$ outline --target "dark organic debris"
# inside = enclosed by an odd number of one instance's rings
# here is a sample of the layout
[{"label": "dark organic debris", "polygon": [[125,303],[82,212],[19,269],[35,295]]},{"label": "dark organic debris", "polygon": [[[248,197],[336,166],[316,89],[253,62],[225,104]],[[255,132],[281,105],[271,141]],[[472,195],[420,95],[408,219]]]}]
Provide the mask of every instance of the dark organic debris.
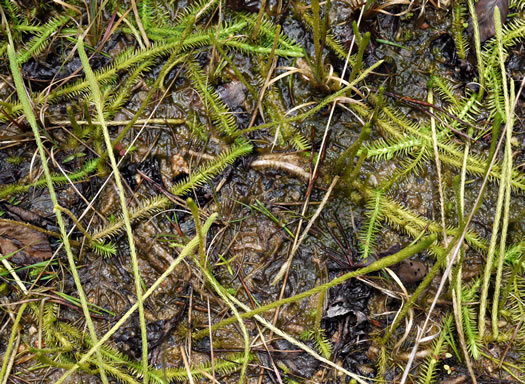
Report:
[{"label": "dark organic debris", "polygon": [[0,221],[0,250],[3,256],[14,254],[8,259],[12,262],[18,265],[30,265],[51,258],[52,254],[51,248],[47,237],[42,233],[32,229],[20,225],[14,224],[10,222]]},{"label": "dark organic debris", "polygon": [[[14,183],[18,181],[20,177],[20,167],[17,167],[11,164],[7,164],[3,161],[0,170],[0,184],[7,184]],[[6,135],[2,137],[7,137],[7,135]]]},{"label": "dark organic debris", "polygon": [[[121,351],[134,358],[137,359],[141,357],[142,351],[141,336],[140,327],[138,323],[138,318],[131,320],[116,333],[114,338]],[[167,321],[163,320],[150,322],[146,325],[148,344],[153,344],[155,348],[163,337],[165,332]]]},{"label": "dark organic debris", "polygon": [[327,309],[325,315],[325,319],[331,319],[337,317],[346,315],[351,314],[356,317],[356,325],[359,325],[367,320],[367,316],[363,312],[355,310],[351,308],[351,303],[342,296],[338,295],[333,301]]},{"label": "dark organic debris", "polygon": [[333,295],[329,300],[327,309],[323,318],[326,320],[341,320],[341,316],[349,316],[353,317],[353,325],[356,326],[361,324],[366,321],[366,312],[368,304],[368,300],[371,294],[369,287],[355,280],[350,280],[348,283],[340,287],[333,292],[331,291],[331,295]]},{"label": "dark organic debris", "polygon": [[234,110],[243,104],[246,98],[246,86],[242,82],[238,81],[233,81],[220,86],[217,90],[218,93],[223,102],[231,109]]},{"label": "dark organic debris", "polygon": [[456,66],[457,55],[455,47],[455,43],[452,36],[448,33],[444,33],[432,40],[431,44],[431,48],[434,55],[437,60],[446,65]]},{"label": "dark organic debris", "polygon": [[328,339],[333,343],[332,354],[333,358],[340,358],[346,361],[343,365],[346,369],[355,370],[365,356],[361,349],[365,346],[362,340],[367,337],[369,324],[368,315],[368,308],[370,297],[372,293],[371,288],[356,279],[351,279],[341,286],[330,290],[330,297],[328,300],[328,306],[322,321],[322,326]]},{"label": "dark organic debris", "polygon": [[272,351],[270,360],[267,353],[259,353],[258,356],[263,366],[268,368],[268,373],[273,372],[273,365],[272,360],[282,366],[287,366],[288,374],[296,378],[305,378],[313,376],[320,365],[319,361],[310,355],[300,350],[297,350],[293,344],[285,340],[279,339],[271,343]]},{"label": "dark organic debris", "polygon": [[5,204],[4,207],[13,217],[20,221],[28,222],[34,225],[43,226],[48,222],[45,218],[30,210],[25,209],[19,206],[9,204]]},{"label": "dark organic debris", "polygon": [[137,181],[139,180],[137,177],[137,170],[139,170],[148,176],[154,181],[160,185],[162,185],[162,178],[161,174],[159,161],[157,157],[151,157],[139,163],[131,163],[122,169],[121,170],[122,174],[126,181],[132,188],[136,188],[138,186]]},{"label": "dark organic debris", "polygon": [[260,7],[260,2],[257,0],[229,0],[225,3],[227,7],[233,10],[239,11],[258,12]]}]

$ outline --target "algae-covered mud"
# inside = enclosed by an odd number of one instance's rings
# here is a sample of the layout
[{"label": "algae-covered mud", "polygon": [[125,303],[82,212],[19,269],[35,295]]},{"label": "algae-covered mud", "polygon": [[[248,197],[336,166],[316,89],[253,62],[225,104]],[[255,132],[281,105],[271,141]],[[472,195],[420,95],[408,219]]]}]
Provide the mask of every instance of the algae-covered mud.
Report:
[{"label": "algae-covered mud", "polygon": [[0,42],[0,309],[0,383],[170,383],[174,382],[265,383],[512,383],[525,381],[525,198],[524,75],[525,4],[524,0],[435,2],[367,1],[283,2],[131,0],[127,1],[0,1],[2,22]]}]

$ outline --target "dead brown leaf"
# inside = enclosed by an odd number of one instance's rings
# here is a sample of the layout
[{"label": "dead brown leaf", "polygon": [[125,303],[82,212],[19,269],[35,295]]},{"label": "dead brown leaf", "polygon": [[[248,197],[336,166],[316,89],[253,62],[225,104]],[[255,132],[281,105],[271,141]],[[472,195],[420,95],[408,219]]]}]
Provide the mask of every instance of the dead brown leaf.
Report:
[{"label": "dead brown leaf", "polygon": [[3,256],[14,254],[8,259],[13,263],[19,265],[30,265],[51,258],[52,254],[50,245],[46,235],[35,230],[19,225],[7,222],[0,222],[0,250]]}]

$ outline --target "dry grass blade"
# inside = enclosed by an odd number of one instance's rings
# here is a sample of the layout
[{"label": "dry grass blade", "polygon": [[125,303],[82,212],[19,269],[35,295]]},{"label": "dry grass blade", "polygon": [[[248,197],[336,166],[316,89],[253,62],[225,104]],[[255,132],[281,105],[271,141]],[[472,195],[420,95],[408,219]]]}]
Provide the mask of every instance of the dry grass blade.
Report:
[{"label": "dry grass blade", "polygon": [[281,267],[279,272],[275,277],[271,284],[274,285],[286,274],[290,267],[293,257],[304,240],[308,234],[311,228],[315,221],[319,216],[324,208],[331,194],[339,179],[337,175],[333,180],[326,193],[321,203],[317,209],[313,216],[309,221],[306,227],[298,240],[296,235],[295,240],[293,247],[287,260]]},{"label": "dry grass blade", "polygon": [[[359,376],[345,369],[329,360],[324,358],[312,349],[303,343],[297,340],[273,325],[259,315],[253,316],[262,324],[269,329],[274,333],[282,337],[291,343],[297,346],[310,355],[314,357],[321,362],[322,362],[353,379],[361,384],[366,384],[366,381],[364,381],[364,377]],[[248,307],[239,301],[233,296],[229,295],[230,299],[234,302],[245,311],[249,311],[249,307]]]},{"label": "dry grass blade", "polygon": [[[47,163],[47,157],[41,140],[38,126],[24,86],[21,74],[17,64],[13,41],[9,29],[8,31],[9,38],[8,51],[11,71],[16,87],[18,95],[22,103],[26,117],[30,124],[37,144],[39,153],[44,171],[49,192],[54,207],[58,206],[58,201],[53,184],[51,180],[51,175]],[[63,220],[60,210],[56,209],[54,211],[59,226],[69,263],[80,299],[85,319],[87,323],[91,338],[96,342],[98,339],[89,311],[86,298],[82,286],[76,267],[75,262]],[[98,349],[96,349],[98,367],[103,383],[107,384],[108,380],[103,365],[102,355]]]},{"label": "dry grass blade", "polygon": [[[482,186],[471,211],[464,225],[464,228],[459,237],[451,242],[452,247],[450,256],[447,263],[447,267],[441,279],[440,283],[426,317],[423,326],[418,334],[416,341],[411,354],[411,358],[406,364],[401,382],[404,383],[407,379],[413,360],[422,338],[423,338],[434,308],[440,295],[444,288],[446,281],[448,280],[453,266],[459,253],[460,248],[464,240],[469,226],[476,211],[479,206],[485,188],[488,182],[490,171],[494,164],[497,157],[494,155],[491,160],[488,171],[483,181]],[[498,143],[497,148],[495,153],[497,153],[504,137],[503,134]]]},{"label": "dry grass blade", "polygon": [[4,255],[0,254],[0,258],[2,262],[3,265],[13,278],[18,286],[21,290],[26,296],[29,292],[14,269],[13,269],[11,265]]},{"label": "dry grass blade", "polygon": [[[23,303],[20,307],[18,311],[17,315],[13,322],[13,325],[11,329],[11,333],[4,356],[2,367],[0,371],[0,379],[2,384],[6,383],[9,377],[9,373],[11,369],[18,350],[19,342],[20,341],[19,328],[18,327],[23,314],[28,303]],[[18,337],[15,343],[15,337]]]},{"label": "dry grass blade", "polygon": [[[62,384],[68,377],[79,369],[81,365],[85,363],[103,344],[109,340],[112,335],[123,325],[138,308],[138,303],[134,303],[128,310],[113,326],[110,330],[95,343],[91,349],[82,355],[74,366],[67,371],[57,380],[56,384]],[[183,249],[179,255],[174,261],[166,270],[151,286],[143,295],[144,300],[151,296],[185,258],[194,252],[195,248],[199,245],[199,237],[195,236]],[[205,234],[214,222],[218,215],[213,213],[203,225],[202,229]]]},{"label": "dry grass blade", "polygon": [[[91,0],[67,5],[65,0],[1,0],[5,38],[0,49],[11,63],[0,71],[2,99],[0,109],[0,228],[0,305],[6,316],[0,327],[0,343],[10,348],[0,359],[0,384],[33,377],[60,383],[82,379],[128,383],[252,381],[343,380],[359,383],[374,381],[428,384],[453,379],[523,381],[524,330],[525,258],[519,209],[525,205],[522,132],[512,125],[524,117],[518,103],[525,81],[515,96],[519,48],[525,38],[524,0],[513,0],[504,26],[496,13],[494,36],[482,44],[484,20],[476,10],[501,0],[454,2],[451,12],[435,20],[441,0],[395,0],[356,2],[296,2],[281,12],[281,0],[267,17],[268,5],[200,0],[188,4],[159,0]],[[12,224],[38,232],[21,241]],[[29,303],[14,334],[11,328],[23,303]],[[49,246],[40,254],[28,249],[38,241]],[[477,64],[464,66],[468,51],[478,58]],[[488,342],[495,346],[498,356],[487,354]],[[450,27],[453,33],[436,37],[436,32]],[[31,339],[34,349],[25,352],[24,341]],[[416,12],[415,18],[389,16]],[[319,215],[332,218],[318,226]],[[471,6],[472,32],[467,25]],[[456,374],[447,374],[447,363]]]},{"label": "dry grass blade", "polygon": [[82,37],[79,37],[77,45],[79,54],[84,70],[86,77],[90,84],[91,90],[97,111],[99,121],[101,125],[107,151],[115,179],[119,195],[121,208],[124,219],[128,241],[132,262],[139,313],[139,317],[141,332],[143,373],[144,377],[144,383],[147,384],[149,379],[148,358],[148,349],[146,323],[145,320],[141,279],[138,267],[138,262],[129,213],[120,174],[113,151],[108,129],[105,124],[104,111],[104,104],[101,92],[95,76],[90,66],[89,61],[85,53],[83,43]]}]

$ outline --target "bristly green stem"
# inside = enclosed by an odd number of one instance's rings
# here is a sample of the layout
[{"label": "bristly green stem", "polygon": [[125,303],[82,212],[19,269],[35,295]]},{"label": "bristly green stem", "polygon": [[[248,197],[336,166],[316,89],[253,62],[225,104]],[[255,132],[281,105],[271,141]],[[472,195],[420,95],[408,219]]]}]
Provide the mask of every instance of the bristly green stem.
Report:
[{"label": "bristly green stem", "polygon": [[320,19],[321,21],[320,12],[320,7],[319,0],[311,0],[311,6],[313,15],[312,20],[312,25],[314,45],[315,57],[315,72],[314,70],[315,77],[318,83],[322,85],[324,76],[323,71],[322,54],[320,26]]},{"label": "bristly green stem", "polygon": [[[250,318],[254,316],[284,305],[296,302],[312,295],[340,284],[351,278],[369,274],[398,263],[407,258],[426,249],[436,240],[437,236],[433,234],[424,238],[414,245],[407,247],[395,254],[381,259],[375,262],[370,265],[345,274],[329,282],[294,296],[283,299],[260,307],[245,313],[241,314],[241,319]],[[236,321],[236,317],[230,317],[212,326],[211,331],[219,329]],[[209,329],[205,329],[195,333],[193,338],[199,339],[208,335]]]},{"label": "bristly green stem", "polygon": [[361,37],[360,42],[358,48],[358,52],[355,63],[352,68],[352,70],[348,81],[351,82],[354,80],[358,73],[362,70],[363,62],[363,58],[364,52],[370,40],[371,35],[370,32],[367,32]]},{"label": "bristly green stem", "polygon": [[[388,329],[383,337],[382,342],[383,346],[387,344],[391,336],[397,328],[408,312],[410,308],[414,305],[417,299],[423,291],[429,284],[445,263],[446,258],[452,248],[453,242],[452,242],[448,249],[441,252],[436,262],[416,289],[411,295],[410,298],[403,306],[396,317],[393,323]],[[437,238],[436,234],[432,235]]]},{"label": "bristly green stem", "polygon": [[154,93],[157,92],[158,88],[165,76],[164,72],[172,68],[174,63],[180,60],[179,54],[184,42],[193,29],[195,20],[192,20],[184,30],[180,39],[176,45],[175,45],[171,54],[158,77],[156,78],[155,82],[142,102],[132,119],[113,141],[112,145],[113,149],[126,135],[140,117]]},{"label": "bristly green stem", "polygon": [[[194,258],[197,265],[198,265],[208,281],[216,292],[230,308],[241,329],[244,342],[244,356],[239,379],[239,384],[243,384],[245,379],[246,372],[249,360],[250,344],[250,338],[246,327],[237,309],[229,298],[227,292],[209,271],[205,264],[200,264],[196,258]],[[199,243],[200,243],[199,248],[201,248],[204,244],[202,231],[201,233]],[[198,210],[196,211],[197,217],[192,209],[194,220],[198,219]],[[193,207],[196,207],[195,203]]]},{"label": "bristly green stem", "polygon": [[7,371],[8,365],[15,342],[15,338],[18,331],[18,326],[20,322],[22,316],[28,303],[24,302],[20,307],[12,326],[10,338],[9,338],[6,351],[5,352],[1,370],[0,371],[0,383],[7,382],[7,377],[5,375]]},{"label": "bristly green stem", "polygon": [[494,9],[494,17],[496,33],[496,39],[498,47],[498,54],[504,93],[506,120],[506,138],[504,156],[503,175],[503,183],[505,187],[505,194],[504,201],[505,201],[499,251],[497,262],[497,266],[492,311],[492,335],[493,339],[497,340],[499,331],[498,324],[498,307],[502,282],[503,267],[510,212],[511,190],[512,156],[512,151],[511,144],[514,118],[513,113],[513,105],[515,102],[515,95],[514,82],[510,81],[510,92],[508,90],[503,46],[502,39],[502,28],[499,9],[496,5]]},{"label": "bristly green stem", "polygon": [[[148,362],[148,355],[147,334],[143,303],[143,295],[134,239],[131,226],[131,222],[123,186],[115,157],[114,155],[108,128],[105,123],[104,114],[104,103],[101,91],[86,54],[84,48],[82,36],[79,36],[77,46],[80,59],[87,79],[89,83],[96,108],[99,122],[101,127],[106,147],[118,192],[123,216],[128,239],[128,243],[130,251],[137,298],[137,302],[139,309],[139,318],[141,331],[142,347],[142,359],[144,375],[144,383],[147,384],[149,379]],[[98,340],[94,338],[94,343]]]},{"label": "bristly green stem", "polygon": [[[112,335],[123,325],[138,308],[138,304],[137,302],[130,307],[130,308],[99,341],[94,343],[90,350],[83,355],[55,384],[61,384],[73,373],[89,360],[94,353],[99,350],[102,345],[109,340]],[[176,259],[166,270],[151,286],[144,294],[143,299],[145,300],[152,295],[181,262],[183,260],[189,255],[193,253],[199,242],[198,236],[195,236],[184,248]],[[212,214],[206,221],[203,226],[203,232],[205,235],[217,217],[217,214]]]},{"label": "bristly green stem", "polygon": [[[154,58],[160,55],[164,55],[180,46],[182,36],[178,36],[174,41],[170,40],[156,45],[149,49],[137,50],[130,54],[124,54],[118,57],[114,64],[96,75],[98,83],[106,82],[115,77],[119,71],[127,69],[150,58]],[[50,94],[43,92],[34,96],[33,100],[34,104],[39,105],[45,102],[51,102],[60,97],[75,95],[89,87],[89,83],[86,79],[55,90]],[[228,39],[231,35],[243,30],[247,27],[248,22],[240,22],[221,30],[221,34],[220,38],[224,37],[225,41],[224,44],[228,46],[235,46],[247,49],[256,50],[250,45]],[[208,42],[210,38],[208,33],[200,33],[186,37],[182,48],[185,49],[204,42]],[[17,113],[23,107],[19,104],[15,104],[10,111],[12,113]],[[286,50],[276,50],[276,54],[287,56],[289,51]],[[265,53],[269,53],[269,48],[259,48]],[[303,53],[296,53],[295,56],[301,57]],[[6,117],[0,114],[0,119]]]},{"label": "bristly green stem", "polygon": [[57,209],[66,214],[72,220],[74,224],[86,238],[90,243],[93,241],[91,235],[85,230],[83,226],[78,220],[76,216],[68,209],[64,207],[58,206],[57,205]]},{"label": "bristly green stem", "polygon": [[372,65],[361,73],[358,77],[347,86],[325,98],[318,105],[303,113],[288,119],[274,121],[238,131],[232,136],[238,137],[246,134],[250,132],[273,127],[284,122],[290,123],[296,121],[301,121],[321,110],[326,106],[334,101],[346,93],[352,91],[356,84],[357,84],[365,78],[375,69],[383,63],[383,59]]},{"label": "bristly green stem", "polygon": [[475,49],[478,68],[479,79],[480,89],[478,96],[478,101],[482,100],[484,92],[484,62],[482,58],[481,43],[480,39],[479,26],[477,15],[474,5],[474,0],[468,0],[468,5],[469,11],[471,18],[473,27],[474,43]]},{"label": "bristly green stem", "polygon": [[[90,173],[95,171],[99,163],[99,159],[89,160],[78,172],[71,173],[66,176],[62,174],[51,174],[51,181],[54,185],[69,182],[79,181],[88,177]],[[43,177],[31,183],[25,184],[6,184],[0,188],[0,199],[4,199],[9,196],[18,193],[26,192],[28,190],[33,187],[41,187],[46,185],[47,179]]]},{"label": "bristly green stem", "polygon": [[187,204],[191,211],[192,215],[194,218],[196,232],[198,236],[199,240],[199,261],[201,265],[205,268],[206,267],[206,263],[205,246],[206,240],[203,236],[202,231],[202,226],[199,215],[199,210],[196,204],[193,199],[189,198],[187,200]]}]

